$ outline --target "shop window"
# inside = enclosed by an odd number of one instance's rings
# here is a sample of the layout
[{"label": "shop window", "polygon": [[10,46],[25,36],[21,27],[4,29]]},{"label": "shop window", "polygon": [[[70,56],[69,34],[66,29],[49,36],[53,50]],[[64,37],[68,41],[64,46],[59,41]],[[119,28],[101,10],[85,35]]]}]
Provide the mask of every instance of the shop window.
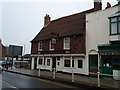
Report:
[{"label": "shop window", "polygon": [[50,59],[47,59],[47,66],[50,66]]},{"label": "shop window", "polygon": [[39,59],[39,60],[38,64],[42,65],[42,59]]},{"label": "shop window", "polygon": [[83,68],[83,61],[82,60],[78,60],[78,68]]}]

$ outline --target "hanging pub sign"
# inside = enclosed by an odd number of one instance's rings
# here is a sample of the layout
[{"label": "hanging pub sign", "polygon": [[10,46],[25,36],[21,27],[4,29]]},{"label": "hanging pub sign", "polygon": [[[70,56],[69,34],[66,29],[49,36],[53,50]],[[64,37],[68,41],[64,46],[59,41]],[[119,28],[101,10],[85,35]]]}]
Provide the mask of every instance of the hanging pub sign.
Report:
[{"label": "hanging pub sign", "polygon": [[54,38],[52,38],[52,44],[56,44],[56,39]]}]

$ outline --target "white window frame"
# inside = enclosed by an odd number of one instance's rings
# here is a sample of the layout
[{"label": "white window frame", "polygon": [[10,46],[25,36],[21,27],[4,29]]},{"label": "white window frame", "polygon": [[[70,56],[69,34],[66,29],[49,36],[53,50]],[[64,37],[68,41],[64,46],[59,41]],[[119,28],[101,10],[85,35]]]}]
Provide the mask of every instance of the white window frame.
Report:
[{"label": "white window frame", "polygon": [[53,49],[52,48],[52,40],[50,40],[49,43],[49,50],[55,50]]},{"label": "white window frame", "polygon": [[[70,37],[66,37],[66,38],[64,38],[64,49],[70,49]],[[68,46],[66,47],[66,44],[68,44],[69,45],[69,47]],[[68,41],[67,40],[68,40]],[[67,41],[67,42],[66,41]]]},{"label": "white window frame", "polygon": [[42,51],[43,47],[43,42],[41,41],[39,41],[38,46],[38,51]]},{"label": "white window frame", "polygon": [[[64,67],[67,68],[71,68],[71,61],[70,57],[64,57]],[[65,61],[68,60],[70,61],[70,66],[68,67],[65,66]]]}]

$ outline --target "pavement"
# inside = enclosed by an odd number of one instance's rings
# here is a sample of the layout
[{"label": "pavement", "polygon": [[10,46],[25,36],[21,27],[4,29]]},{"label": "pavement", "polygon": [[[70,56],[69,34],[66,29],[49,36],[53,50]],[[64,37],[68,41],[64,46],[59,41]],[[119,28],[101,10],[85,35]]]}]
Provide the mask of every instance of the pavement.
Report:
[{"label": "pavement", "polygon": [[60,82],[66,84],[78,86],[78,87],[81,86],[84,88],[84,87],[87,88],[98,88],[111,89],[115,89],[120,90],[120,80],[116,80],[103,78],[100,78],[100,82],[99,82],[100,84],[100,88],[98,85],[98,78],[96,77],[86,76],[80,75],[76,75],[75,73],[74,77],[74,81],[72,81],[72,74],[70,74],[58,72],[55,73],[55,77],[54,78],[54,73],[50,71],[46,71],[40,70],[40,72],[39,74],[39,70],[32,70],[28,69],[18,68],[12,67],[14,68],[9,68],[8,70],[4,70],[6,71],[19,74],[30,76],[44,79],[55,81]]}]

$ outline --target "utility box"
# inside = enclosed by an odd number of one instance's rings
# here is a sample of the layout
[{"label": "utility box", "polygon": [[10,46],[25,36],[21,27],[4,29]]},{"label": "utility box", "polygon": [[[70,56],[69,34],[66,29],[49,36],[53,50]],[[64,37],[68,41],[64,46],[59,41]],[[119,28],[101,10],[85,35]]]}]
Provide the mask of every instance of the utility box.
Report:
[{"label": "utility box", "polygon": [[116,80],[120,80],[120,70],[113,70],[113,79]]}]

